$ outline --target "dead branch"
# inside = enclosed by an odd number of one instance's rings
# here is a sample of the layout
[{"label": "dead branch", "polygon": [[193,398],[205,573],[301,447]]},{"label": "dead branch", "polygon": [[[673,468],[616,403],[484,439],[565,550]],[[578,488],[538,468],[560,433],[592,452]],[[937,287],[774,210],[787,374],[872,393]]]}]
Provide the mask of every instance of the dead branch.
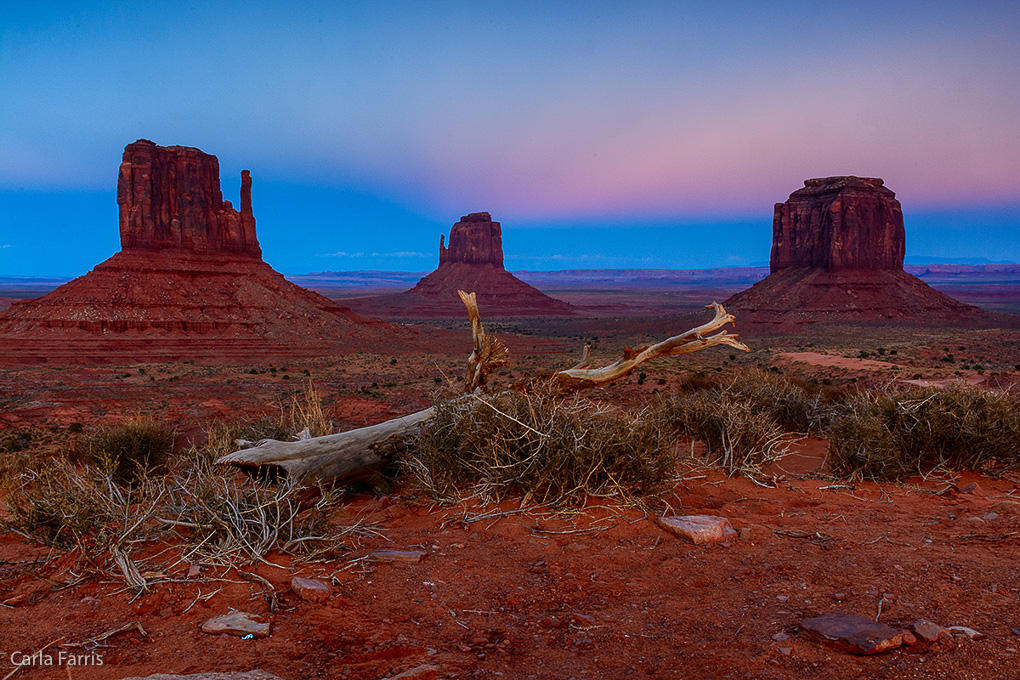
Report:
[{"label": "dead branch", "polygon": [[498,368],[507,364],[509,354],[504,344],[497,338],[487,335],[483,329],[476,301],[476,294],[458,290],[458,294],[467,308],[472,330],[473,350],[467,361],[467,369],[465,377],[465,392],[469,393],[480,387],[484,386],[489,373]]},{"label": "dead branch", "polygon": [[[363,481],[378,489],[387,488],[380,471],[394,456],[405,448],[408,437],[435,413],[432,407],[409,415],[367,427],[330,435],[289,442],[265,440],[252,447],[235,451],[217,460],[215,464],[234,466],[256,474],[275,474],[303,487],[324,486]],[[529,391],[547,385],[560,394],[611,383],[626,377],[638,366],[654,358],[689,353],[719,345],[727,345],[743,351],[751,350],[736,339],[738,335],[719,330],[735,318],[720,305],[713,303],[706,308],[715,308],[715,317],[707,323],[661,342],[634,350],[626,347],[623,358],[602,368],[590,368],[589,346],[585,346],[582,360],[573,367],[521,381],[513,385],[513,389]],[[486,334],[482,326],[475,293],[458,292],[467,309],[472,328],[473,350],[467,361],[465,391],[471,394],[484,385],[487,377],[493,370],[508,363],[508,350],[498,338]]]}]

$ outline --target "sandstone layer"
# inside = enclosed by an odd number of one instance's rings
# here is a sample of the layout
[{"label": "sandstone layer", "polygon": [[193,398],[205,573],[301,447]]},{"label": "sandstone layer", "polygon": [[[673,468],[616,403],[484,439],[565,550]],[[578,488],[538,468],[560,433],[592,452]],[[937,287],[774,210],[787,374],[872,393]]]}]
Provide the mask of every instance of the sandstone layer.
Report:
[{"label": "sandstone layer", "polygon": [[465,317],[466,311],[457,294],[458,289],[475,293],[482,317],[527,316],[569,316],[576,313],[572,305],[548,296],[504,270],[501,225],[486,212],[468,214],[452,227],[447,249],[443,235],[440,239],[438,268],[420,280],[411,290],[395,295],[351,299],[345,302],[358,313],[394,318],[426,318]]},{"label": "sandstone layer", "polygon": [[861,321],[967,323],[990,321],[993,314],[950,298],[904,271],[905,233],[901,206],[881,179],[848,176],[805,180],[805,187],[792,193],[786,202],[775,205],[769,276],[725,301],[724,305],[742,320],[762,324],[797,324],[827,321]]},{"label": "sandstone layer", "polygon": [[34,300],[18,301],[0,315],[0,363],[115,363],[196,359],[247,363],[264,356],[309,356],[336,351],[369,349],[383,344],[396,349],[411,337],[411,332],[364,319],[321,295],[292,284],[262,260],[251,207],[251,177],[242,172],[241,211],[236,211],[220,194],[218,159],[194,148],[158,146],[144,139],[125,148],[118,185],[122,250],[87,273]]}]

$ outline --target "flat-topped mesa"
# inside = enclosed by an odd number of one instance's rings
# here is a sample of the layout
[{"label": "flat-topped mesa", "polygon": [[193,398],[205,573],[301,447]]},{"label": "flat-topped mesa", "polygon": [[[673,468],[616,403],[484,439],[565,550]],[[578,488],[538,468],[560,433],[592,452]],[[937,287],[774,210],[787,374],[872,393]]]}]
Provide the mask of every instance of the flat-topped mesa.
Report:
[{"label": "flat-topped mesa", "polygon": [[829,271],[848,270],[902,270],[905,251],[905,236],[902,210],[894,192],[885,187],[882,179],[842,176],[806,180],[804,188],[794,191],[786,202],[775,204],[770,270],[774,272],[794,268],[815,268]]},{"label": "flat-topped mesa", "polygon": [[477,212],[461,217],[460,221],[453,225],[450,233],[449,248],[444,245],[444,235],[440,236],[439,266],[456,263],[490,265],[503,270],[503,253],[500,222],[492,222],[489,212]]},{"label": "flat-topped mesa", "polygon": [[229,202],[222,199],[217,158],[196,148],[179,146],[162,147],[143,139],[128,145],[125,149],[119,173],[117,196],[122,249],[155,250],[171,249],[199,253],[229,253],[261,258],[262,254],[257,240],[251,204],[251,178],[248,170],[242,171],[240,213]]}]

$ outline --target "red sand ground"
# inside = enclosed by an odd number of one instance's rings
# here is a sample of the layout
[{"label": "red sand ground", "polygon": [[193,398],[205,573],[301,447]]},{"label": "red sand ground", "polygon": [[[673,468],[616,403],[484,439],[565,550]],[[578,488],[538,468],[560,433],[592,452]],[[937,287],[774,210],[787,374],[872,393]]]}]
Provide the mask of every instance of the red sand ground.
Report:
[{"label": "red sand ground", "polygon": [[[723,515],[752,538],[714,546],[693,546],[663,533],[642,511],[597,503],[573,515],[532,509],[521,512],[514,501],[498,507],[424,507],[401,496],[357,498],[337,522],[371,521],[383,532],[380,538],[362,540],[344,560],[302,564],[278,553],[247,569],[269,580],[280,598],[276,612],[271,611],[266,588],[230,570],[207,568],[191,579],[176,546],[148,547],[139,568],[159,583],[141,597],[126,591],[110,559],[80,564],[72,556],[29,545],[9,535],[0,540],[0,608],[4,650],[32,652],[56,641],[80,642],[137,621],[148,634],[131,631],[113,636],[95,650],[104,666],[71,669],[71,677],[105,679],[153,673],[264,669],[286,678],[382,678],[429,663],[439,667],[438,677],[572,678],[1015,678],[1020,665],[1017,608],[1020,580],[1016,567],[1017,514],[981,519],[1001,500],[1018,497],[1018,482],[963,476],[955,484],[977,481],[975,493],[958,494],[946,479],[896,487],[788,478],[772,489],[694,468],[666,498],[680,514]],[[796,638],[798,620],[836,610],[874,618],[883,597],[881,621],[902,626],[920,618],[978,629],[988,637],[930,647],[905,648],[874,657],[856,657]],[[202,622],[233,609],[269,616],[273,626],[270,638],[252,641],[201,633]],[[294,574],[332,582],[335,595],[324,606],[302,601],[287,589]],[[368,564],[360,559],[378,549],[423,549],[429,556],[418,564]],[[25,668],[18,678],[65,677],[66,668]]]},{"label": "red sand ground", "polygon": [[[272,613],[266,587],[233,571],[209,567],[189,578],[182,545],[128,546],[154,585],[140,597],[127,591],[109,554],[90,560],[33,545],[10,533],[0,538],[0,663],[11,669],[10,652],[31,653],[45,646],[56,656],[63,641],[81,642],[137,621],[145,630],[115,634],[94,649],[103,666],[22,668],[12,678],[113,679],[153,673],[264,669],[286,678],[381,678],[432,663],[437,677],[486,678],[1020,678],[1020,572],[1016,569],[1020,516],[996,504],[1020,498],[1020,478],[964,475],[883,485],[836,481],[814,472],[824,457],[825,442],[808,439],[794,455],[779,464],[768,486],[687,465],[678,484],[655,501],[680,514],[720,514],[751,535],[719,546],[692,546],[662,533],[644,511],[595,500],[575,514],[518,506],[519,500],[482,508],[470,502],[431,508],[400,487],[384,500],[361,494],[332,519],[337,525],[371,521],[382,535],[352,544],[350,553],[333,561],[301,563],[279,553],[244,569],[268,579],[279,598]],[[303,387],[306,369],[325,393],[328,412],[340,429],[363,425],[428,404],[437,377],[457,375],[468,347],[401,356],[355,355],[281,362],[232,367],[172,363],[74,369],[50,366],[0,370],[0,437],[27,428],[45,450],[66,446],[68,424],[117,423],[139,412],[165,418],[196,439],[211,420],[280,412]],[[630,381],[592,395],[615,403],[646,404],[654,390],[669,390],[688,370],[704,374],[759,363],[844,385],[891,379],[863,365],[818,366],[774,357],[785,352],[845,353],[894,347],[903,378],[953,379],[957,364],[981,362],[995,385],[1016,381],[1017,343],[1010,332],[821,328],[811,336],[741,336],[756,347],[750,356],[708,352],[647,366],[647,382]],[[985,638],[858,658],[796,638],[797,621],[833,610],[875,617],[882,601],[881,622],[904,626],[919,618],[981,630]],[[545,337],[516,337],[512,343],[515,376],[574,363],[580,345],[598,327],[597,362],[671,325],[660,317],[622,329],[619,320],[548,322]],[[273,634],[262,641],[202,634],[201,623],[232,608],[272,616]],[[302,601],[287,590],[294,574],[332,581],[337,593],[323,606]],[[366,564],[361,558],[378,549],[421,549],[429,555],[418,564]],[[951,350],[956,365],[940,358]]]}]

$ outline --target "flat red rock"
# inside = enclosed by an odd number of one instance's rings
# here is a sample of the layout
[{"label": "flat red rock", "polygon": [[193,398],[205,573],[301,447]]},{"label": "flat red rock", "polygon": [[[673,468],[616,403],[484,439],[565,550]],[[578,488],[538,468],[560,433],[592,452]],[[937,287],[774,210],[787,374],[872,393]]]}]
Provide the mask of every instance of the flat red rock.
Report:
[{"label": "flat red rock", "polygon": [[801,621],[799,635],[802,639],[822,643],[853,654],[862,655],[877,654],[903,645],[904,631],[886,625],[858,615],[834,612]]},{"label": "flat red rock", "polygon": [[702,544],[718,542],[736,535],[736,531],[732,527],[726,518],[715,516],[700,515],[696,516],[682,516],[660,517],[655,520],[656,524],[669,533],[695,544]]}]

